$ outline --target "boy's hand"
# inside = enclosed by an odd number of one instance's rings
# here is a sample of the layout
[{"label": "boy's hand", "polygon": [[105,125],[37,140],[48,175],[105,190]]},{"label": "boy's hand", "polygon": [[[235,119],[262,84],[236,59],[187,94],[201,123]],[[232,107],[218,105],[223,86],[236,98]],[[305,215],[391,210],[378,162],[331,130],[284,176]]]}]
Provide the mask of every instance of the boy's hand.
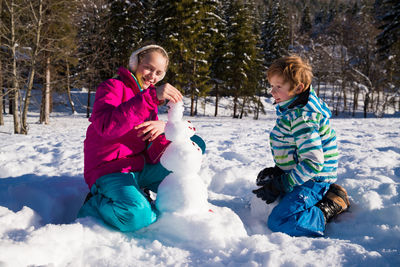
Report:
[{"label": "boy's hand", "polygon": [[263,185],[261,188],[251,191],[259,198],[265,201],[268,205],[273,202],[281,195],[292,191],[293,190],[293,186],[289,184],[288,175],[286,174],[280,169],[277,166],[275,170],[277,172],[268,176],[262,181]]},{"label": "boy's hand", "polygon": [[272,177],[272,178],[265,181],[264,186],[258,189],[252,191],[257,197],[262,199],[263,200],[268,204],[272,203],[279,197],[282,192],[279,183],[280,178],[278,177]]},{"label": "boy's hand", "polygon": [[275,166],[276,167],[268,167],[259,172],[258,176],[257,174],[256,185],[258,186],[262,186],[264,185],[271,179],[275,176],[279,176],[283,174],[284,173],[279,167]]}]

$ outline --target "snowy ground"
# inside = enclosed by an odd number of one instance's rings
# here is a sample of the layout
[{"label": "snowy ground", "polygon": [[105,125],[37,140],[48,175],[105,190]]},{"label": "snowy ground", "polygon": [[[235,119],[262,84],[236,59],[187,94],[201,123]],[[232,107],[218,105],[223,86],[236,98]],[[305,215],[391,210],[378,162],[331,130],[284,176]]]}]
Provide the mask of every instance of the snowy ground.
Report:
[{"label": "snowy ground", "polygon": [[[188,117],[197,128],[197,133],[203,137],[207,144],[207,152],[204,157],[200,176],[208,187],[208,201],[214,206],[228,209],[238,215],[248,233],[230,242],[216,242],[214,237],[224,240],[224,234],[229,225],[212,226],[216,232],[207,232],[207,225],[192,227],[178,221],[154,225],[135,233],[121,233],[96,220],[88,218],[76,220],[76,214],[88,190],[83,180],[83,142],[88,122],[82,113],[72,116],[61,113],[52,114],[50,126],[36,125],[38,114],[30,113],[30,131],[28,136],[12,134],[12,116],[5,116],[6,125],[0,128],[0,266],[375,266],[400,266],[400,118],[368,119],[337,118],[330,120],[337,132],[341,157],[338,183],[347,189],[352,203],[351,210],[328,225],[324,238],[291,237],[281,233],[272,233],[266,226],[267,206],[254,199],[251,192],[255,187],[255,177],[260,169],[273,164],[268,142],[268,131],[274,126],[273,106],[266,106],[269,113],[257,121],[247,117],[241,120],[233,119],[227,116],[215,117],[210,116]],[[180,226],[181,233],[172,237],[160,226],[174,228]],[[166,115],[162,114],[160,119],[166,119]]]}]

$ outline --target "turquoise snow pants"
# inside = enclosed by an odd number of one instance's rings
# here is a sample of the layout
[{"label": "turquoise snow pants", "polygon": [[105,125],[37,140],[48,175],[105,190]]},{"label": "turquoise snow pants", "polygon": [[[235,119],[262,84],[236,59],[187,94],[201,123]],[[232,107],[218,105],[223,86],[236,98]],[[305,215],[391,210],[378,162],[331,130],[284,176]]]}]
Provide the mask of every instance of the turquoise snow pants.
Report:
[{"label": "turquoise snow pants", "polygon": [[323,213],[319,208],[314,206],[319,202],[329,189],[331,183],[315,182],[310,180],[300,186],[296,186],[293,191],[285,195],[278,204],[272,211],[268,219],[268,226],[272,231],[285,233],[292,236],[323,236],[325,228],[325,221]]},{"label": "turquoise snow pants", "polygon": [[78,214],[78,217],[92,216],[100,219],[124,232],[137,230],[147,226],[154,222],[157,217],[155,208],[149,202],[141,189],[147,188],[156,193],[158,187],[161,182],[170,172],[159,163],[154,165],[146,164],[143,170],[139,172],[123,173],[115,173],[106,175],[99,178],[91,188],[92,197],[82,206]]}]

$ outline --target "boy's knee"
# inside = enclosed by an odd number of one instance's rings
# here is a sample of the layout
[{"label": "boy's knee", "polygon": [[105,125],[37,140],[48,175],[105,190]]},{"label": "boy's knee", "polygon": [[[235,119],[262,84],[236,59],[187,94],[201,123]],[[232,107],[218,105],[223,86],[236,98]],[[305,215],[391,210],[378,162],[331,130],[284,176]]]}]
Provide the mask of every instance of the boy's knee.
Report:
[{"label": "boy's knee", "polygon": [[281,232],[280,228],[281,220],[275,216],[271,213],[269,217],[268,216],[268,220],[267,224],[269,229],[274,232]]}]

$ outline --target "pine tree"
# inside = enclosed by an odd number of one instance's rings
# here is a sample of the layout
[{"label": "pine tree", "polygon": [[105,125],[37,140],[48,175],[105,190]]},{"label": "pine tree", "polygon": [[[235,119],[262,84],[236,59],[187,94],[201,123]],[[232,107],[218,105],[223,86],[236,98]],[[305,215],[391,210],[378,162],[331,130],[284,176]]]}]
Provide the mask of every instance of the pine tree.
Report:
[{"label": "pine tree", "polygon": [[382,31],[377,37],[377,43],[379,47],[378,53],[380,54],[381,58],[387,58],[391,55],[391,51],[398,49],[400,41],[400,2],[395,0],[377,0],[375,4],[375,8],[379,10],[378,18],[381,22],[381,26],[379,27]]},{"label": "pine tree", "polygon": [[78,63],[79,59],[77,55],[78,45],[77,33],[78,31],[78,24],[80,13],[78,12],[79,2],[75,0],[73,1],[61,1],[53,8],[58,9],[57,14],[57,21],[55,24],[55,28],[62,28],[62,30],[57,30],[58,40],[53,49],[55,49],[52,62],[53,71],[54,75],[53,76],[54,90],[65,94],[66,92],[73,115],[76,112],[73,100],[72,101],[71,91],[72,83],[74,82],[73,77],[74,76],[71,71]]},{"label": "pine tree", "polygon": [[227,9],[228,7],[227,2],[220,2],[218,5],[218,14],[215,14],[217,18],[216,24],[215,37],[214,48],[212,48],[210,73],[211,81],[214,85],[213,93],[215,94],[215,109],[214,116],[217,116],[218,114],[219,97],[224,94],[224,89],[226,86],[228,78],[228,74],[226,70],[227,65],[228,45],[227,36],[228,32],[226,16]]},{"label": "pine tree", "polygon": [[306,6],[303,10],[303,14],[302,14],[300,27],[299,31],[300,35],[307,37],[309,37],[309,35],[312,30],[312,25],[311,21],[310,10],[308,6]]},{"label": "pine tree", "polygon": [[75,71],[79,74],[78,76],[82,82],[82,87],[88,88],[87,118],[90,116],[91,93],[99,82],[112,76],[115,70],[112,69],[112,63],[110,63],[109,56],[111,54],[109,45],[106,41],[108,37],[107,36],[106,26],[108,22],[110,12],[106,0],[98,0],[95,2],[88,0],[83,1],[79,11],[82,15],[79,24],[78,37],[80,41],[78,49],[79,59],[78,65]]},{"label": "pine tree", "polygon": [[[248,75],[248,82],[247,87],[249,88],[248,92],[250,112],[254,110],[254,119],[258,119],[260,112],[265,114],[264,106],[261,101],[261,97],[264,93],[266,86],[267,81],[265,72],[266,70],[264,63],[261,37],[262,13],[260,7],[255,4],[253,0],[248,2],[248,7],[250,11],[250,14],[254,14],[250,19],[256,23],[253,23],[254,50],[251,56],[250,71]],[[245,105],[241,108],[245,109]]]},{"label": "pine tree", "polygon": [[106,29],[107,35],[107,40],[109,43],[111,52],[110,59],[112,63],[113,69],[117,69],[119,66],[123,65],[127,66],[129,59],[131,53],[141,45],[144,41],[146,30],[151,14],[151,7],[152,3],[143,0],[137,1],[113,0],[109,0],[110,9],[109,22]]},{"label": "pine tree", "polygon": [[194,1],[184,0],[172,2],[161,0],[156,2],[155,7],[155,17],[157,17],[159,22],[155,32],[156,39],[166,48],[170,56],[170,66],[167,79],[187,94],[189,94],[191,99],[191,115],[195,115],[195,98],[203,94],[209,90],[210,86],[209,81],[210,57],[209,40],[212,27],[214,27],[214,16],[210,15],[215,9],[215,1]]},{"label": "pine tree", "polygon": [[274,60],[283,56],[283,55],[287,55],[290,42],[289,36],[288,21],[286,17],[283,9],[280,5],[278,1],[274,1],[272,5],[268,10],[262,31],[262,37],[263,44],[262,46],[264,54],[265,63],[269,66]]},{"label": "pine tree", "polygon": [[239,1],[233,1],[229,7],[227,13],[228,25],[228,33],[227,38],[229,46],[227,60],[227,65],[226,70],[230,78],[227,83],[230,95],[234,97],[233,116],[235,118],[239,118],[240,114],[238,113],[239,103],[239,98],[242,97],[242,111],[248,100],[248,96],[254,94],[253,87],[248,87],[249,81],[249,74],[252,70],[252,66],[253,62],[256,57],[256,47],[257,41],[253,29],[253,24],[254,20],[251,17],[249,7],[244,5]]}]

